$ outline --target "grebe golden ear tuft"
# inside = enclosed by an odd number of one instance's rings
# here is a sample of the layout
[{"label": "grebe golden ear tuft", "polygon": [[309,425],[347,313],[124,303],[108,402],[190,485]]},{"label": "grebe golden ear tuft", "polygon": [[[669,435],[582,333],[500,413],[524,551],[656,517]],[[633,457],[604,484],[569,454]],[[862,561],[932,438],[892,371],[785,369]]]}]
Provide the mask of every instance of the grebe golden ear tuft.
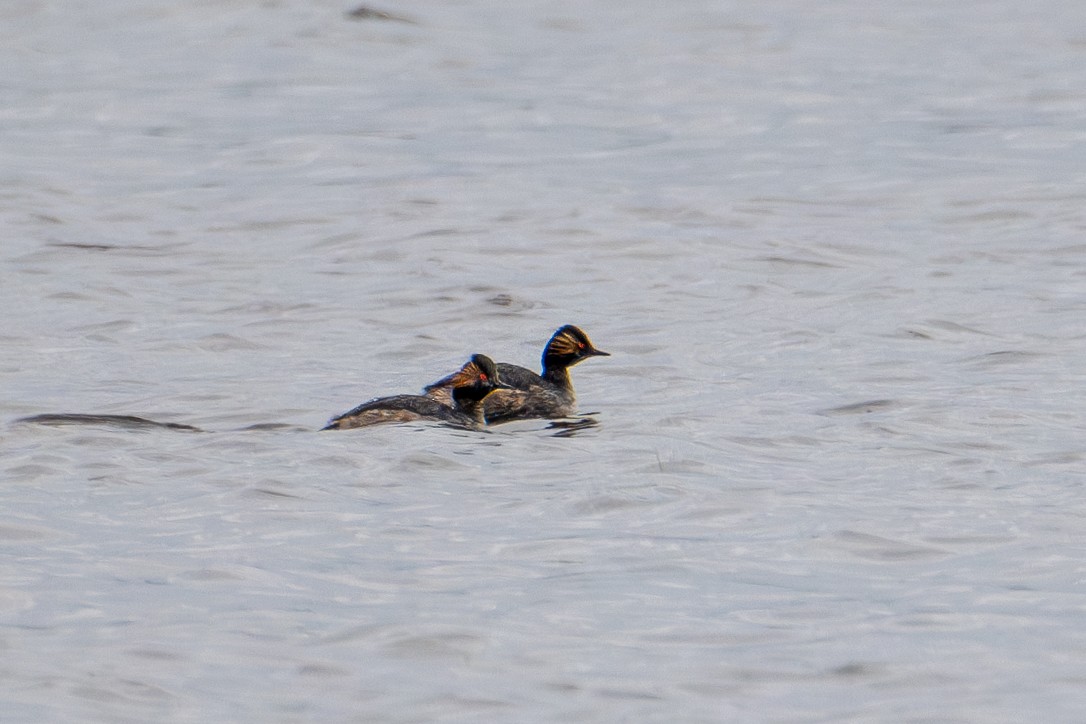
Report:
[{"label": "grebe golden ear tuft", "polygon": [[586,334],[579,328],[573,325],[565,325],[556,331],[547,346],[548,353],[558,356],[582,357],[593,356],[610,356],[609,353],[596,349]]},{"label": "grebe golden ear tuft", "polygon": [[472,358],[472,362],[477,369],[477,379],[481,382],[495,389],[513,389],[510,385],[506,384],[501,380],[497,366],[492,359],[485,355],[481,354],[475,354]]}]

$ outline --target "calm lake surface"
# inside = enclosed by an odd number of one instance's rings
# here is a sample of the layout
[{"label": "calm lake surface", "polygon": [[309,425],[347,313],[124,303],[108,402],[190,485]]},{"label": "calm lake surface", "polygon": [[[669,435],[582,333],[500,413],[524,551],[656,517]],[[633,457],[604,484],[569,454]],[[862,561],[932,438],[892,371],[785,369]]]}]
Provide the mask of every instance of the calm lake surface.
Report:
[{"label": "calm lake surface", "polygon": [[[1074,722],[1086,714],[1086,3],[1070,0],[750,2],[407,2],[375,6],[399,18],[350,18],[354,5],[327,1],[50,3],[18,0],[0,6],[0,343],[0,717],[5,721],[108,722]],[[563,433],[538,420],[469,433],[426,424],[316,433],[328,418],[374,395],[415,391],[478,353],[532,367],[552,331],[577,323],[612,357],[588,360],[572,372],[582,410],[599,424]],[[51,413],[130,415],[202,428],[24,424],[18,418]]]}]

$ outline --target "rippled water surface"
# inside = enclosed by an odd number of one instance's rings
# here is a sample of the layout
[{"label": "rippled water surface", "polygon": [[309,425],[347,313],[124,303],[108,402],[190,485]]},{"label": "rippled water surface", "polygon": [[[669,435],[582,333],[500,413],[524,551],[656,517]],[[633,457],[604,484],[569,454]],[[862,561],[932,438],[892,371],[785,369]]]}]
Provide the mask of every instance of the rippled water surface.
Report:
[{"label": "rippled water surface", "polygon": [[[324,1],[51,3],[19,0],[0,7],[0,304],[0,551],[0,708],[4,721],[595,721],[1078,721],[1086,709],[1086,546],[1084,542],[1086,231],[1086,4],[1064,0],[967,2],[411,2],[377,7],[398,17],[348,17],[353,6]],[[532,367],[553,329],[578,323],[609,356],[574,369],[581,410],[599,424],[563,431],[538,420],[469,433],[424,424],[316,433],[328,418],[375,394],[411,391],[457,367],[474,351]],[[19,417],[58,413],[135,416],[203,431],[132,424],[24,424]]]}]

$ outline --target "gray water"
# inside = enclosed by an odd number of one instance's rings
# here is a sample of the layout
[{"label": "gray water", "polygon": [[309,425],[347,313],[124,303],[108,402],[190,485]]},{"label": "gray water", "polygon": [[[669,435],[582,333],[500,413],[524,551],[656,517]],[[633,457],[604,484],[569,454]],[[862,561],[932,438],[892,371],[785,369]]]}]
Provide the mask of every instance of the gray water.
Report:
[{"label": "gray water", "polygon": [[[1066,0],[761,2],[413,2],[376,6],[402,19],[349,19],[351,5],[332,2],[15,2],[0,5],[0,341],[0,717],[5,721],[1071,722],[1086,718],[1086,563],[1084,494],[1086,246],[1086,4]],[[573,371],[582,411],[599,423],[563,437],[541,420],[468,433],[425,424],[317,434],[327,418],[377,394],[414,391],[478,353],[533,367],[549,334],[573,322],[613,357],[588,360]],[[134,415],[208,430],[17,423],[20,417],[51,413]]]}]

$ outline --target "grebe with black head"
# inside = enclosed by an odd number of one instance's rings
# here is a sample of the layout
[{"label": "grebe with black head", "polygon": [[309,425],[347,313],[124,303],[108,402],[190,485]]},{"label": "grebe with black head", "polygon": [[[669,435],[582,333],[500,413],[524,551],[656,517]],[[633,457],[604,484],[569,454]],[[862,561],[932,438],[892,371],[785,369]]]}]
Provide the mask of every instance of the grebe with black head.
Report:
[{"label": "grebe with black head", "polygon": [[[486,397],[482,404],[486,422],[492,424],[518,419],[547,418],[558,418],[572,415],[576,408],[576,398],[568,369],[583,360],[595,356],[611,356],[606,352],[596,349],[586,334],[576,326],[567,324],[558,329],[546,344],[542,356],[542,375],[522,367],[507,363],[497,363],[497,370],[502,382],[511,389],[502,389]],[[423,388],[427,397],[446,404],[450,401],[457,372]]]}]

